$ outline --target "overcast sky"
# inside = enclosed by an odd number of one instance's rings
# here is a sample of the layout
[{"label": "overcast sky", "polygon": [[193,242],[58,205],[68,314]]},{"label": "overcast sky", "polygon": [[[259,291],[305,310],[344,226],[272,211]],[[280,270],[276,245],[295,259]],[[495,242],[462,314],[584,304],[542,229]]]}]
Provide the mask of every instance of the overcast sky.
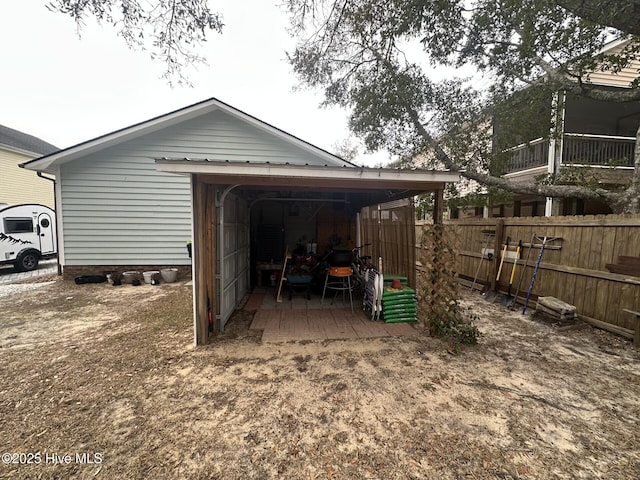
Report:
[{"label": "overcast sky", "polygon": [[[346,113],[336,109],[319,109],[321,97],[317,92],[293,92],[296,82],[284,53],[295,44],[286,32],[287,17],[276,5],[276,0],[216,0],[211,6],[223,14],[225,27],[222,35],[212,34],[200,53],[208,58],[209,65],[186,71],[193,84],[193,88],[180,86],[171,87],[161,77],[164,65],[150,59],[148,52],[130,50],[112,27],[89,22],[78,37],[74,22],[64,15],[46,10],[47,0],[1,0],[0,5],[0,99],[0,124],[34,135],[59,147],[64,148],[211,97],[215,97],[258,118],[331,152],[334,144],[348,137]],[[371,156],[362,155],[355,162],[370,165],[387,162],[388,155],[379,154]]]}]

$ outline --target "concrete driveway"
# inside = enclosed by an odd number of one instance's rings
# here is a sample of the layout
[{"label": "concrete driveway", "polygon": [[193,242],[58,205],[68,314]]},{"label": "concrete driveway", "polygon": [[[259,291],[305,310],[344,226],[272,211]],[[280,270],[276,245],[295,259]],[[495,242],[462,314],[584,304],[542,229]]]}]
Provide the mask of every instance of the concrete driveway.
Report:
[{"label": "concrete driveway", "polygon": [[11,284],[26,280],[35,277],[57,273],[57,260],[55,259],[42,260],[39,264],[38,269],[27,272],[15,272],[13,265],[4,265],[0,266],[0,285],[4,285]]}]

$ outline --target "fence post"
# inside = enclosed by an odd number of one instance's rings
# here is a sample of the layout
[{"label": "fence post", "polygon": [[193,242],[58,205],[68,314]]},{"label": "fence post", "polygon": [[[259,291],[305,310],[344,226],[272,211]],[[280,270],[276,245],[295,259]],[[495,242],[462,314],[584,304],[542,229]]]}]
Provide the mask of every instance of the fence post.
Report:
[{"label": "fence post", "polygon": [[443,193],[443,189],[439,189],[435,191],[434,197],[433,220],[434,224],[443,224],[444,202]]}]

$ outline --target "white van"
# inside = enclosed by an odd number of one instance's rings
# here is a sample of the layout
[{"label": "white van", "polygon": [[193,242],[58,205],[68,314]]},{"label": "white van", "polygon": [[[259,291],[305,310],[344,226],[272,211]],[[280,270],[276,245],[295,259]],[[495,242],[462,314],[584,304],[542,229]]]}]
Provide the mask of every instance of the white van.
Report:
[{"label": "white van", "polygon": [[55,222],[55,213],[51,208],[36,204],[23,204],[17,205],[0,207],[0,264],[13,264],[17,271],[27,271],[36,269],[41,258],[54,257],[57,252]]}]

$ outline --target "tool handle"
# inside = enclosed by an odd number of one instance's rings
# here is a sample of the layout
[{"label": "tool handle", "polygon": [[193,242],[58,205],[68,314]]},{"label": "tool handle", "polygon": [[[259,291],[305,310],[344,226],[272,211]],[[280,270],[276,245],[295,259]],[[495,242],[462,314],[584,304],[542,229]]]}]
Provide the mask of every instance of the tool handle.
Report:
[{"label": "tool handle", "polygon": [[535,265],[530,284],[525,300],[522,311],[523,316],[526,312],[528,305],[533,289],[536,279],[539,267],[542,259],[543,254],[545,247],[546,237],[542,244],[542,246]]},{"label": "tool handle", "polygon": [[509,285],[512,285],[514,280],[517,262],[519,258],[520,252],[520,246],[518,246],[516,250],[516,255],[514,261],[510,278]]},{"label": "tool handle", "polygon": [[509,240],[509,236],[506,242],[505,242],[499,267],[496,278],[496,281],[499,281],[504,262],[507,249],[508,249]]}]

